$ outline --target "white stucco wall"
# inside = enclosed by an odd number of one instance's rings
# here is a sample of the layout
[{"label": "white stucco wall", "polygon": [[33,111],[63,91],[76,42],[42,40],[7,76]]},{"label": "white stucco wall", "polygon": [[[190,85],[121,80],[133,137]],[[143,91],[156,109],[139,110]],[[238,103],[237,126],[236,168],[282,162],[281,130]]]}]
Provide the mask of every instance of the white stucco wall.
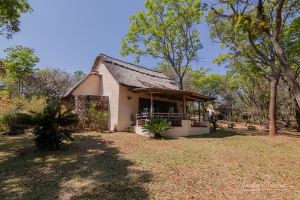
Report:
[{"label": "white stucco wall", "polygon": [[91,75],[75,89],[72,93],[72,95],[100,95],[100,85],[101,77],[98,75]]},{"label": "white stucco wall", "polygon": [[108,96],[109,98],[108,113],[108,122],[107,126],[108,130],[114,130],[116,124],[118,127],[118,119],[119,99],[119,85],[110,73],[105,66],[105,65],[100,62],[99,63],[96,69],[102,76],[99,86],[100,95],[103,96]]},{"label": "white stucco wall", "polygon": [[[135,116],[138,112],[139,104],[139,98],[141,98],[150,99],[150,95],[145,94],[141,93],[135,93],[135,94],[127,89],[128,88],[124,86],[120,86],[119,105],[118,116],[119,114],[118,121],[118,131],[125,131],[127,127],[131,126],[131,115]],[[156,100],[168,102],[175,103],[177,104],[179,113],[183,113],[183,107],[180,105],[184,105],[182,101],[171,100],[166,98],[153,97],[153,100]],[[126,97],[131,97],[131,99],[130,100]]]},{"label": "white stucco wall", "polygon": [[[201,126],[207,126],[205,127],[195,127],[191,126],[191,120],[182,120],[182,126],[180,127],[172,127],[172,129],[171,130],[167,130],[166,132],[162,134],[162,136],[169,137],[184,137],[189,136],[206,134],[210,134],[210,129],[209,122],[201,122]],[[141,135],[145,135],[141,126],[135,126],[135,130],[137,134]]]}]

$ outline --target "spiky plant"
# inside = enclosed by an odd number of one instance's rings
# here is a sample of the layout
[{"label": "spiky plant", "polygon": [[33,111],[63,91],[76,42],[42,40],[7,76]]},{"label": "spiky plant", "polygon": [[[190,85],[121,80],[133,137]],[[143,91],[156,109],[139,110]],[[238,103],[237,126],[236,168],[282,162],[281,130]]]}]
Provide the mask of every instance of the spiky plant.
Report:
[{"label": "spiky plant", "polygon": [[149,134],[153,134],[155,138],[159,138],[161,137],[161,133],[163,133],[168,130],[172,129],[171,126],[172,122],[171,121],[167,121],[167,119],[157,117],[155,118],[150,118],[147,122],[146,120],[143,126],[142,125],[143,131],[143,132],[147,132]]},{"label": "spiky plant", "polygon": [[49,150],[59,149],[61,144],[63,140],[69,140],[73,141],[74,140],[71,136],[71,131],[64,128],[66,127],[75,124],[79,122],[77,114],[71,113],[72,109],[68,109],[68,110],[61,114],[60,112],[61,108],[60,104],[56,105],[49,105],[45,107],[43,112],[38,113],[31,111],[30,114],[24,113],[20,113],[16,115],[16,123],[23,126],[35,126],[33,132],[37,137],[35,139],[35,145],[38,149]]}]

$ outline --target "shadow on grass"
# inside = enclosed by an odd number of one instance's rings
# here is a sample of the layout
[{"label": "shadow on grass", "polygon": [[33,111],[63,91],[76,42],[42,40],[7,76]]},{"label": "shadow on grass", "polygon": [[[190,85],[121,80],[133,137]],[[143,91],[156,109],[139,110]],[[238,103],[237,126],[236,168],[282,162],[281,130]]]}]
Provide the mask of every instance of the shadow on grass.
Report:
[{"label": "shadow on grass", "polygon": [[[222,138],[236,136],[268,136],[269,134],[270,133],[265,131],[259,130],[251,130],[231,129],[221,128],[217,128],[216,132],[215,133],[212,127],[211,129],[211,133],[209,134],[194,136],[189,136],[185,138]],[[284,136],[296,138],[300,138],[300,134],[296,132],[280,131],[278,131],[278,135],[280,136]]]},{"label": "shadow on grass", "polygon": [[185,138],[221,138],[230,137],[238,135],[242,136],[246,136],[247,134],[240,133],[232,130],[221,128],[217,128],[216,132],[215,133],[212,127],[210,130],[210,134],[199,135],[193,136],[188,136]]},{"label": "shadow on grass", "polygon": [[15,156],[7,159],[0,163],[0,193],[1,199],[64,199],[146,199],[149,195],[144,185],[151,180],[151,174],[147,171],[138,170],[134,168],[135,163],[129,160],[123,158],[117,147],[113,147],[113,142],[103,140],[100,136],[74,135],[75,142],[71,144],[66,144],[60,151],[43,152],[32,150],[24,156]]}]

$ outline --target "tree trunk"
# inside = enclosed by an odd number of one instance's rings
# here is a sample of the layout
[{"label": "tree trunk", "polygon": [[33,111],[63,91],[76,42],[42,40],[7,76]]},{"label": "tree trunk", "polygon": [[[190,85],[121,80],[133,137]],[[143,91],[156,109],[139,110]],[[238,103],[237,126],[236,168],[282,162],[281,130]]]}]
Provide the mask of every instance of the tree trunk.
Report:
[{"label": "tree trunk", "polygon": [[270,83],[271,87],[270,94],[271,92],[270,96],[269,113],[269,136],[277,136],[276,118],[276,103],[277,93],[278,77],[277,79],[275,78],[272,79]]},{"label": "tree trunk", "polygon": [[297,132],[300,132],[300,114],[299,110],[296,109],[295,112],[296,110],[296,116],[297,128]]},{"label": "tree trunk", "polygon": [[286,59],[285,55],[283,50],[279,44],[271,35],[267,34],[273,45],[276,52],[277,57],[282,68],[287,78],[287,81],[291,87],[293,91],[295,97],[297,101],[298,106],[300,107],[300,87]]},{"label": "tree trunk", "polygon": [[154,138],[161,138],[161,134],[159,133],[154,133]]},{"label": "tree trunk", "polygon": [[182,90],[183,90],[183,78],[181,76],[179,79],[179,89]]},{"label": "tree trunk", "polygon": [[296,120],[297,124],[297,132],[300,132],[300,108],[298,104],[297,105],[297,101],[292,89],[291,88],[288,84],[288,88],[289,94],[292,100],[292,102],[294,106]]}]

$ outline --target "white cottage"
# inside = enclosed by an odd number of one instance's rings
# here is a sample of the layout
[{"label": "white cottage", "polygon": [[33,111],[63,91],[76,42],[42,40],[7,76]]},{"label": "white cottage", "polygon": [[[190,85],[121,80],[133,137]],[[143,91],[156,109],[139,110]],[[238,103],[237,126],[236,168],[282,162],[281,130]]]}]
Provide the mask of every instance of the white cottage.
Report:
[{"label": "white cottage", "polygon": [[[167,119],[172,122],[172,130],[167,131],[162,135],[173,137],[206,134],[210,134],[209,122],[203,121],[192,121],[188,115],[186,109],[186,101],[195,101],[200,103],[214,100],[215,98],[188,91],[179,90],[176,83],[161,73],[139,66],[121,61],[102,54],[100,54],[96,59],[90,73],[87,75],[65,94],[62,100],[67,102],[77,96],[87,96],[92,100],[106,98],[108,102],[107,110],[108,114],[107,130],[113,130],[124,131],[128,127],[133,126],[137,134],[145,135],[142,131],[142,125],[144,121],[151,117],[159,116]],[[76,108],[75,103],[71,104]]]}]

